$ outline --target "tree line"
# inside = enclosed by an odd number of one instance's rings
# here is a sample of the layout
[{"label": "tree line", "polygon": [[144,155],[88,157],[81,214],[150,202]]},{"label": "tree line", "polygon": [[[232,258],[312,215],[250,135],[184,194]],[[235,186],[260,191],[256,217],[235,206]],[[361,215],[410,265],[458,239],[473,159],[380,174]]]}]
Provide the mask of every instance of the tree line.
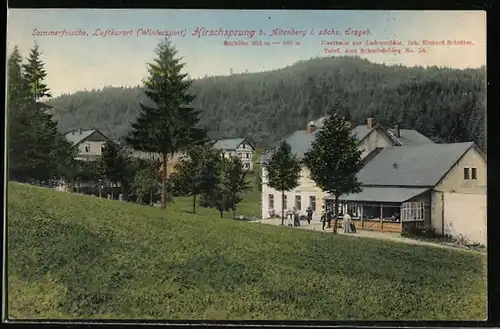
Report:
[{"label": "tree line", "polygon": [[[200,123],[211,139],[245,137],[252,139],[259,148],[270,146],[295,130],[305,129],[305,123],[325,115],[335,104],[336,100],[341,96],[354,124],[363,124],[367,117],[373,117],[377,122],[390,126],[397,124],[403,129],[416,129],[436,142],[456,142],[473,141],[483,148],[485,140],[485,68],[459,70],[450,68],[389,66],[373,63],[357,57],[338,57],[334,58],[319,58],[303,61],[282,69],[268,72],[234,74],[230,76],[210,77],[194,80],[189,90],[198,97],[190,105],[200,111]],[[140,111],[138,100],[145,103],[148,99],[143,92],[143,85],[133,88],[107,87],[103,89],[64,95],[52,100],[53,112],[63,130],[83,127],[95,127],[113,137],[126,136],[130,123]]]},{"label": "tree line", "polygon": [[[190,91],[191,82],[182,71],[185,64],[180,62],[177,51],[170,41],[164,39],[155,50],[156,57],[148,66],[149,75],[144,81],[143,89],[146,100],[139,103],[140,111],[130,126],[127,135],[119,141],[105,142],[102,153],[95,161],[78,161],[76,149],[57,128],[57,124],[45,100],[51,97],[50,90],[44,81],[47,74],[40,58],[41,54],[37,45],[31,50],[28,63],[23,64],[17,46],[9,57],[8,93],[9,127],[9,179],[45,186],[52,186],[63,180],[79,191],[81,183],[98,185],[99,195],[103,185],[110,187],[120,186],[122,196],[126,199],[134,195],[141,204],[147,199],[151,205],[159,193],[163,209],[176,196],[193,196],[193,213],[196,209],[196,198],[200,195],[199,206],[217,208],[223,218],[224,212],[231,210],[235,213],[237,204],[241,201],[242,195],[249,186],[241,160],[235,157],[226,158],[219,152],[213,149],[205,130],[199,124],[201,112],[189,106],[196,97]],[[185,154],[172,173],[168,173],[168,164],[179,151]],[[132,150],[161,155],[159,159],[142,159],[132,156]],[[113,199],[114,189],[110,189]]]}]

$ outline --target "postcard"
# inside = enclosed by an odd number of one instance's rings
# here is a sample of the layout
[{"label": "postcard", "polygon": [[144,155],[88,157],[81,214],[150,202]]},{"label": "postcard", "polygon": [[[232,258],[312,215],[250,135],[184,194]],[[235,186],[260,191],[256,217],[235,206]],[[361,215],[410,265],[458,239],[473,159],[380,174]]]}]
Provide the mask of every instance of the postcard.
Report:
[{"label": "postcard", "polygon": [[111,320],[316,320],[335,321],[374,320],[483,320],[487,319],[486,111],[486,12],[480,11],[200,10],[8,9],[7,147],[4,321]]}]

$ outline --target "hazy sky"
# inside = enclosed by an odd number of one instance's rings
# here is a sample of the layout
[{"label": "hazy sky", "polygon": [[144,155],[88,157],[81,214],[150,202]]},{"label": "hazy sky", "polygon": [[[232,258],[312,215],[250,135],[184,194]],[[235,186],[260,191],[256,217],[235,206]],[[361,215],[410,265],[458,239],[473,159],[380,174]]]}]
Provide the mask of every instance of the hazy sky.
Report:
[{"label": "hazy sky", "polygon": [[[399,40],[403,42],[405,49],[407,40],[458,40],[471,41],[474,45],[456,46],[437,46],[427,47],[427,54],[418,53],[419,45],[412,47],[417,53],[413,54],[371,54],[360,55],[374,62],[390,64],[447,66],[456,68],[477,67],[486,64],[486,13],[482,11],[303,11],[292,10],[282,11],[177,10],[29,9],[8,11],[8,52],[17,44],[25,58],[35,41],[39,44],[48,74],[47,83],[55,95],[111,85],[137,86],[147,74],[146,63],[154,58],[153,50],[162,36],[138,36],[139,29],[186,31],[184,36],[172,36],[171,39],[186,63],[186,69],[192,78],[215,75],[228,75],[231,68],[234,73],[247,71],[254,72],[281,68],[301,60],[317,57],[333,56],[325,53],[321,41],[348,41]],[[206,29],[255,30],[253,38],[246,36],[207,36],[201,37],[191,36],[197,27]],[[224,41],[300,41],[302,45],[292,46],[277,45],[265,46],[224,46]],[[80,30],[87,31],[88,36],[33,36],[34,29],[38,31]],[[275,28],[314,31],[314,35],[300,36],[269,36]],[[132,30],[131,35],[99,37],[93,35],[96,29]],[[355,30],[370,30],[371,34],[358,37],[344,35],[348,28]],[[344,36],[319,36],[319,30],[336,29]],[[258,36],[261,28],[268,36]]]}]

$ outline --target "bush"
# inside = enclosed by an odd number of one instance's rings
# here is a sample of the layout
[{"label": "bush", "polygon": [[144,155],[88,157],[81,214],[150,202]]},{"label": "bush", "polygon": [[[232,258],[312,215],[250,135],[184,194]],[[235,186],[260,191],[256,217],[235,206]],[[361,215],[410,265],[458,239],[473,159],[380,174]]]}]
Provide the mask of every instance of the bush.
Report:
[{"label": "bush", "polygon": [[416,226],[411,228],[406,232],[402,234],[403,236],[412,237],[421,237],[433,239],[433,238],[437,238],[442,237],[436,233],[435,229],[431,226],[424,226],[420,227]]}]

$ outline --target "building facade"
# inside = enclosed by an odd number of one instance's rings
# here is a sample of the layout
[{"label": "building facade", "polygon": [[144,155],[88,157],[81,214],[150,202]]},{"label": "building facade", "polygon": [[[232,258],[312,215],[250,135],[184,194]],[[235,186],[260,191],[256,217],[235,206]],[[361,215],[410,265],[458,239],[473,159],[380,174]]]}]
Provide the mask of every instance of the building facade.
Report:
[{"label": "building facade", "polygon": [[103,134],[97,129],[77,129],[66,133],[65,138],[70,142],[71,142],[74,147],[77,148],[77,155],[76,159],[86,161],[92,161],[96,160],[98,156],[102,155],[103,148],[106,142],[111,140]]},{"label": "building facade", "polygon": [[223,156],[227,158],[234,156],[238,157],[242,162],[244,169],[250,171],[254,171],[253,160],[254,146],[245,138],[238,138],[236,139],[227,139],[219,140],[214,143],[213,148],[219,150]]},{"label": "building facade", "polygon": [[[316,186],[315,182],[310,179],[307,168],[302,167],[299,185],[295,190],[285,192],[283,199],[281,192],[275,190],[267,185],[267,174],[265,166],[272,156],[274,147],[261,157],[260,161],[262,169],[262,185],[261,206],[262,218],[269,218],[271,213],[280,214],[283,208],[286,210],[296,207],[298,211],[304,214],[308,206],[313,210],[313,219],[320,219],[322,208],[325,204],[326,193]],[[387,129],[375,124],[373,118],[367,118],[366,124],[356,126],[351,129],[351,133],[359,142],[359,146],[362,151],[362,158],[365,163],[365,165],[378,155],[384,149],[390,147],[410,145],[433,144],[431,140],[415,130],[401,129],[397,126],[391,129]],[[308,123],[305,130],[300,130],[291,134],[284,139],[290,146],[293,153],[301,160],[306,152],[309,150],[317,132],[322,128],[325,118],[325,117]]]}]

